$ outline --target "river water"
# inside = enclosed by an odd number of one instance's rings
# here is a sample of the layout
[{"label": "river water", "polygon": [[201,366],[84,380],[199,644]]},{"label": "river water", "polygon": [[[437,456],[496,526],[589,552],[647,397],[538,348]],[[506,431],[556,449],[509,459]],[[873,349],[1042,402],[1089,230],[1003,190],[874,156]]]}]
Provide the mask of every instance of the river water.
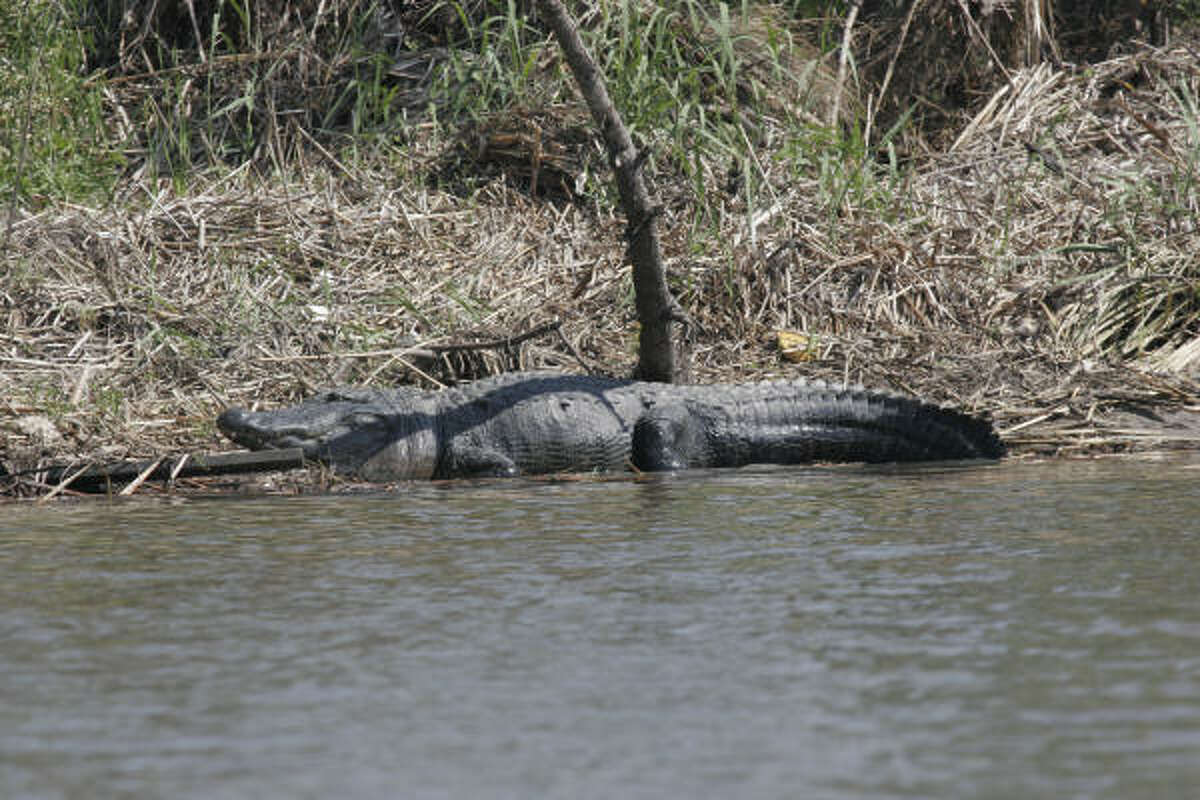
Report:
[{"label": "river water", "polygon": [[0,798],[1184,798],[1200,792],[1200,462],[1151,459],[953,467],[776,469],[686,474],[646,480],[428,485],[357,496],[80,503],[47,508],[4,507],[0,528]]}]

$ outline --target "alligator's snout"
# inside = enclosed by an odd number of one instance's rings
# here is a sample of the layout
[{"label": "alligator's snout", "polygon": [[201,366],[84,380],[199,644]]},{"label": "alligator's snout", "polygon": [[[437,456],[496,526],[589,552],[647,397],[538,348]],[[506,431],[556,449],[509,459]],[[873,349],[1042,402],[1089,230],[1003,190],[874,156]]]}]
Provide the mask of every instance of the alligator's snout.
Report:
[{"label": "alligator's snout", "polygon": [[222,412],[217,419],[218,429],[231,440],[251,449],[282,449],[292,447],[304,447],[307,451],[312,445],[311,440],[297,429],[271,425],[265,415],[259,414],[234,407]]},{"label": "alligator's snout", "polygon": [[235,407],[226,410],[217,417],[217,427],[229,439],[252,450],[302,448],[307,458],[322,460],[339,460],[345,463],[357,463],[386,443],[387,420],[373,410],[356,403],[336,402],[309,402],[293,408],[272,411],[254,412]]},{"label": "alligator's snout", "polygon": [[252,449],[274,446],[253,423],[253,414],[241,408],[234,407],[226,410],[217,417],[217,427],[226,436],[235,442]]},{"label": "alligator's snout", "polygon": [[217,419],[217,425],[222,432],[227,433],[240,430],[248,425],[249,413],[241,408],[234,407],[226,410],[219,415]]}]

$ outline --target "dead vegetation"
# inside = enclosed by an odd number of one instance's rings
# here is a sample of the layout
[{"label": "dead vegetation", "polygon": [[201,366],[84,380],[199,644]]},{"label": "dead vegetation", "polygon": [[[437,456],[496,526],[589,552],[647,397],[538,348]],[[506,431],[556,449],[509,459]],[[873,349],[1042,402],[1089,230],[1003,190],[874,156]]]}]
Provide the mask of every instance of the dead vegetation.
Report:
[{"label": "dead vegetation", "polygon": [[[328,116],[309,130],[317,104],[292,84],[241,108],[235,147],[154,137],[178,124],[206,80],[259,62],[142,63],[116,45],[108,106],[133,155],[108,202],[84,204],[67,199],[14,204],[0,259],[0,465],[10,470],[223,448],[212,421],[226,404],[277,406],[329,385],[450,382],[510,368],[545,367],[624,374],[635,362],[632,289],[597,139],[586,131],[582,104],[550,89],[526,94],[524,102],[456,122],[417,114],[353,145],[350,119]],[[773,78],[764,64],[712,89],[713,109],[748,147],[678,147],[704,131],[641,131],[654,157],[649,174],[664,205],[660,231],[673,290],[689,315],[696,381],[803,374],[899,389],[992,416],[1016,451],[1072,453],[1195,444],[1198,434],[1186,411],[1200,410],[1200,235],[1197,231],[1200,67],[1196,46],[1179,37],[1167,47],[1129,42],[1113,57],[1091,63],[1043,60],[997,72],[977,99],[927,128],[847,132],[815,125],[838,109],[903,108],[901,83],[847,86],[844,102],[809,102],[790,74],[770,103],[749,102]],[[453,58],[442,41],[427,40],[394,58],[383,86],[428,99]],[[737,46],[750,53],[749,36],[802,35],[805,26],[776,23],[738,28]],[[143,107],[162,69],[179,73],[183,95]],[[207,165],[180,176],[162,168],[164,152],[195,159],[191,147],[206,149]],[[836,55],[818,59],[804,46],[810,79],[835,86]],[[554,49],[537,44],[531,75],[557,75],[561,67]],[[6,483],[9,493],[40,491],[29,474]],[[329,57],[323,81],[353,66]],[[894,20],[896,64],[907,55]],[[543,325],[544,335],[512,342]]]}]

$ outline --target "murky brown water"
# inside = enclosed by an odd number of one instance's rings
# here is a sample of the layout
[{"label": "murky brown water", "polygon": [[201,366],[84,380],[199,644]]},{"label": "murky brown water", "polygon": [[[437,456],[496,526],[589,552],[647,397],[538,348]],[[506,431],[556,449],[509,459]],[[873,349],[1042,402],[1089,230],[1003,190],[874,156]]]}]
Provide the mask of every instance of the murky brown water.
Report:
[{"label": "murky brown water", "polygon": [[1190,462],[1123,461],[937,469],[809,469],[697,474],[652,481],[546,485],[515,482],[349,497],[102,504],[44,509],[6,507],[0,526],[0,797],[761,798],[1156,798],[1198,796],[1200,765],[1200,471]]}]

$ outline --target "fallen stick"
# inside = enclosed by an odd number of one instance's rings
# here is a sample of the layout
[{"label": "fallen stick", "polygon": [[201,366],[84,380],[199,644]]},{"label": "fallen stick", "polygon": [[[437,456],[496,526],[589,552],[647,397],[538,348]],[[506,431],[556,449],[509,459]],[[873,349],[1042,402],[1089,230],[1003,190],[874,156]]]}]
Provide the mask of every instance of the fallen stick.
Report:
[{"label": "fallen stick", "polygon": [[86,463],[73,473],[68,475],[63,479],[47,493],[38,498],[38,503],[40,504],[45,502],[62,492],[76,478],[90,468]]},{"label": "fallen stick", "polygon": [[186,454],[182,456],[138,461],[125,461],[104,465],[96,465],[80,471],[77,466],[55,466],[36,470],[44,475],[43,482],[50,484],[60,484],[58,491],[68,487],[86,491],[104,491],[109,484],[151,480],[172,480],[179,477],[192,477],[292,469],[304,465],[303,449],[297,448],[272,450],[227,452],[204,454]]},{"label": "fallen stick", "polygon": [[165,458],[162,457],[152,462],[143,469],[139,471],[133,481],[127,485],[119,492],[119,496],[131,496],[143,482],[148,479],[163,462]]}]

